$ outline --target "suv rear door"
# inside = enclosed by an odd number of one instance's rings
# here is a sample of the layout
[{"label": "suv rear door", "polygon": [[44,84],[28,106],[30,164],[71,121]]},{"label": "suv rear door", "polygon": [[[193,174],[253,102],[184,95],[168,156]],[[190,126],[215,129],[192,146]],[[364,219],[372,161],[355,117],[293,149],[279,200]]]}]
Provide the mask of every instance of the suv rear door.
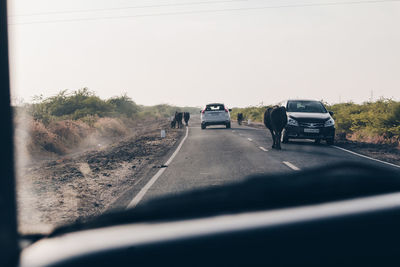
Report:
[{"label": "suv rear door", "polygon": [[210,104],[206,106],[204,114],[205,121],[209,121],[213,122],[220,121],[226,121],[226,112],[227,112],[223,104]]}]

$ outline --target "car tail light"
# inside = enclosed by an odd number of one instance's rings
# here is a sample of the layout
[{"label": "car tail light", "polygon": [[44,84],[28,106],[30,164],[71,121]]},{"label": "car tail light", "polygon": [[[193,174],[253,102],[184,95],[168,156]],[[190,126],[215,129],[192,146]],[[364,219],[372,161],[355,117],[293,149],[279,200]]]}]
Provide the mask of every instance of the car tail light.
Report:
[{"label": "car tail light", "polygon": [[225,112],[228,112],[228,110],[229,109],[225,108]]},{"label": "car tail light", "polygon": [[205,110],[205,109],[200,112],[203,114],[204,114]]}]

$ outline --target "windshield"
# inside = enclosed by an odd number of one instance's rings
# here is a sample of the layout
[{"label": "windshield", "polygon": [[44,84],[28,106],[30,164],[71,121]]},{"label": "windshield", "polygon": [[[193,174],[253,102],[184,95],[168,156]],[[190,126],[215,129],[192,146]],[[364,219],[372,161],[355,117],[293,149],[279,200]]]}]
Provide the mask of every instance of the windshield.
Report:
[{"label": "windshield", "polygon": [[316,113],[327,113],[327,112],[324,106],[320,102],[316,101],[288,101],[287,106],[287,111],[290,112],[297,112]]},{"label": "windshield", "polygon": [[[8,0],[9,51],[15,138],[19,230],[22,234],[48,233],[58,227],[78,221],[85,221],[111,211],[129,211],[160,197],[177,195],[193,190],[223,187],[232,183],[241,183],[254,174],[289,174],[342,162],[360,162],[397,170],[400,163],[399,143],[400,139],[400,1],[381,1],[231,0],[227,1],[141,0],[134,1],[76,0]],[[291,118],[281,106],[288,99],[287,112],[300,112]],[[332,111],[334,115],[319,114]]]}]

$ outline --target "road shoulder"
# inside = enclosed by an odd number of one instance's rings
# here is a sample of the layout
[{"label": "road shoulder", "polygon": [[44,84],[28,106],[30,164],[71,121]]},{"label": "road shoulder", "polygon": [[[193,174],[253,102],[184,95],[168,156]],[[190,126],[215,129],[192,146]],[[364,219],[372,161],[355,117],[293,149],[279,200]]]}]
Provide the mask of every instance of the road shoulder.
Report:
[{"label": "road shoulder", "polygon": [[[159,168],[176,148],[184,134],[185,129],[170,129],[168,121],[161,121],[150,125],[145,125],[140,134],[129,137],[108,146],[99,148],[75,155],[70,155],[56,160],[48,161],[24,169],[19,182],[18,199],[20,219],[20,232],[25,234],[34,233],[48,233],[55,227],[79,220],[84,221],[88,218],[95,216],[119,207],[118,199],[132,188],[140,188]],[[159,129],[166,129],[166,138],[161,138]],[[122,207],[126,207],[125,203]]]}]

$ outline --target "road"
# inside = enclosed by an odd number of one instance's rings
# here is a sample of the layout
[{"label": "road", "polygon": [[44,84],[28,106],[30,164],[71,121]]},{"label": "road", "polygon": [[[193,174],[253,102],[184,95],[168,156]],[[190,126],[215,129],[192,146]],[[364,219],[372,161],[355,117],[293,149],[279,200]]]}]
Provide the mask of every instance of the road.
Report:
[{"label": "road", "polygon": [[133,190],[130,195],[130,208],[159,196],[175,194],[185,191],[200,188],[216,186],[241,181],[251,174],[270,173],[287,173],[344,161],[361,162],[381,166],[395,170],[400,172],[399,168],[358,156],[323,143],[317,145],[310,141],[292,141],[288,144],[282,144],[282,151],[271,149],[272,141],[269,133],[264,129],[254,128],[233,123],[231,130],[224,127],[214,126],[201,130],[198,118],[195,122],[191,122],[186,139],[174,158],[160,173],[141,186],[141,190]]}]

